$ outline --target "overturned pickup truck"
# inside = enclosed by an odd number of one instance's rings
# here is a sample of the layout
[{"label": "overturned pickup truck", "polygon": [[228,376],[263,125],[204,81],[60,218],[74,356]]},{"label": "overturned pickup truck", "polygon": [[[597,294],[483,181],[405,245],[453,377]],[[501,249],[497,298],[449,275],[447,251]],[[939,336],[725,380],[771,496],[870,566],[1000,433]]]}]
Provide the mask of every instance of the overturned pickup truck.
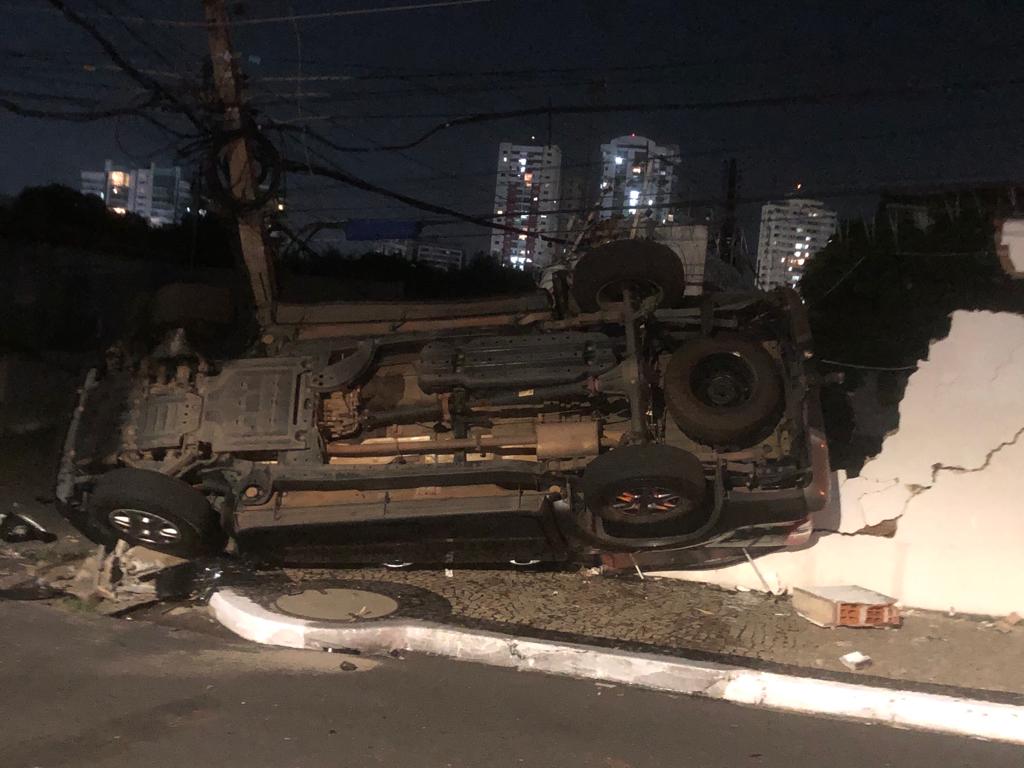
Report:
[{"label": "overturned pickup truck", "polygon": [[591,250],[553,293],[442,305],[405,303],[279,306],[276,323],[245,358],[217,361],[193,351],[179,330],[146,357],[90,372],[67,437],[56,492],[67,517],[97,542],[125,541],[188,557],[220,551],[231,537],[239,550],[269,561],[305,564],[602,562],[674,567],[707,567],[807,541],[811,515],[827,501],[829,469],[814,381],[806,369],[810,339],[803,306],[793,291],[684,297],[682,267],[672,250],[649,241],[616,241]]}]

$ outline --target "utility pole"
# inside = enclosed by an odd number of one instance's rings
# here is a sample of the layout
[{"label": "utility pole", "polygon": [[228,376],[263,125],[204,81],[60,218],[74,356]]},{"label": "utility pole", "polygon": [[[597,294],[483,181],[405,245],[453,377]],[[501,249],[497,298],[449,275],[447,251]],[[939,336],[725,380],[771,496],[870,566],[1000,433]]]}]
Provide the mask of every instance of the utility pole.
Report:
[{"label": "utility pole", "polygon": [[734,251],[736,227],[737,181],[737,163],[735,158],[731,158],[727,164],[724,214],[719,234],[719,244],[718,255],[722,261],[735,267],[739,266]]},{"label": "utility pole", "polygon": [[[215,91],[223,108],[223,131],[233,137],[228,145],[229,193],[232,198],[244,204],[255,200],[257,195],[256,166],[244,133],[244,96],[238,68],[230,40],[228,15],[223,0],[203,0]],[[237,213],[239,240],[244,263],[249,276],[257,317],[261,327],[273,322],[274,290],[274,271],[270,248],[265,237],[264,216],[262,209],[247,209],[243,206]]]}]

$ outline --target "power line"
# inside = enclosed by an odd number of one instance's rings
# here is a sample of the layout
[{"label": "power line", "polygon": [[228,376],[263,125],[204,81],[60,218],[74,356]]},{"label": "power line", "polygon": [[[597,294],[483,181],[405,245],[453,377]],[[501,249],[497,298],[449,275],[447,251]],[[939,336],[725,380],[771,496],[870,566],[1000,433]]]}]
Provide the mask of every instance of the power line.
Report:
[{"label": "power line", "polygon": [[399,201],[419,210],[451,216],[456,219],[487,228],[527,235],[551,242],[562,243],[566,241],[523,228],[496,223],[482,217],[470,215],[446,206],[441,206],[388,189],[351,174],[339,168],[319,165],[309,165],[285,159],[282,166],[287,170],[306,172],[331,178],[349,186]]},{"label": "power line", "polygon": [[[423,221],[425,225],[436,226],[463,221],[491,230],[511,231],[560,243],[566,243],[564,239],[549,236],[552,232],[556,235],[567,234],[574,230],[562,229],[546,231],[512,227],[498,223],[494,220],[514,218],[519,214],[498,216],[470,214],[427,203],[362,180],[357,185],[350,182],[343,171],[323,173],[323,168],[314,166],[313,171],[353,186],[404,202],[414,208],[450,216],[458,221],[449,222]],[[898,193],[912,193],[915,188],[926,186],[930,188],[936,183],[932,181],[918,181],[912,186],[906,185],[901,189],[896,185],[879,184],[867,186],[855,186],[818,190],[815,197],[829,199],[875,195],[883,192]],[[538,212],[545,215],[586,214],[610,211],[620,213],[624,210],[622,206],[595,206],[554,209]],[[719,198],[675,199],[667,201],[656,209],[687,207],[712,207],[720,202]],[[769,193],[737,198],[737,204],[760,203],[777,196]],[[659,223],[641,219],[644,226],[658,228],[678,226],[678,222]],[[959,182],[947,182],[948,187],[956,187],[964,184],[985,185],[984,181],[970,180]],[[449,233],[437,237],[475,237],[477,233]],[[861,262],[857,262],[838,282],[842,282]],[[338,224],[342,221],[320,220],[321,224]],[[300,164],[293,162],[294,170],[302,170]]]},{"label": "power line", "polygon": [[81,15],[72,10],[61,0],[48,0],[53,7],[59,11],[71,22],[82,29],[97,42],[111,60],[127,75],[152,93],[167,101],[183,114],[199,129],[205,130],[206,126],[189,106],[185,104],[156,80],[140,71],[123,56],[108,38],[99,31],[97,27]]},{"label": "power line", "polygon": [[896,372],[917,370],[918,365],[902,366],[879,366],[848,363],[826,359],[820,359],[818,362],[835,366],[861,370],[888,371]]},{"label": "power line", "polygon": [[[276,23],[392,13],[484,4],[494,0],[439,0],[434,2],[354,9],[328,11],[313,13],[233,20],[232,26],[237,27]],[[207,25],[205,21],[194,21],[188,20],[134,16],[122,18],[127,22],[148,24],[156,26],[205,29]],[[7,9],[22,12],[39,12],[49,10],[23,6],[4,4]],[[100,18],[94,14],[89,18]]]},{"label": "power line", "polygon": [[155,104],[156,98],[151,95],[147,100],[133,104],[77,112],[50,110],[26,107],[8,99],[0,97],[0,107],[12,113],[22,117],[54,119],[75,122],[88,122],[106,119],[118,116],[131,115],[142,116],[143,110]]},{"label": "power line", "polygon": [[[895,88],[870,88],[858,90],[735,99],[710,100],[684,103],[641,103],[598,106],[592,105],[546,106],[506,111],[498,111],[468,115],[444,121],[434,126],[416,138],[407,142],[373,147],[333,145],[337,151],[356,153],[406,150],[421,145],[434,136],[451,128],[521,117],[575,114],[607,114],[637,112],[643,113],[711,110],[774,106],[816,106],[846,101],[861,101],[902,97],[954,90],[974,90],[994,86],[1007,86],[1024,84],[1024,78],[1016,77],[992,81],[942,84],[926,86],[910,86]],[[295,126],[277,125],[287,130],[294,130]]]}]

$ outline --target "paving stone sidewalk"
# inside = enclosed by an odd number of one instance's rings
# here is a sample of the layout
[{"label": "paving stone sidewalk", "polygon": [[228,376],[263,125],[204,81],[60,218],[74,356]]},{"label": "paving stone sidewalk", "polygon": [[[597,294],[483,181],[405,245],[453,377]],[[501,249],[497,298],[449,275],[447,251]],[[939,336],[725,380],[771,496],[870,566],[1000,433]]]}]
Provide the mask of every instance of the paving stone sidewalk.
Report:
[{"label": "paving stone sidewalk", "polygon": [[984,618],[909,611],[899,629],[824,629],[811,624],[795,613],[788,597],[777,598],[760,593],[733,592],[699,584],[666,579],[609,577],[577,572],[454,570],[451,577],[434,570],[395,570],[383,568],[333,571],[293,570],[286,572],[293,581],[323,584],[323,580],[365,580],[394,582],[422,588],[443,596],[452,606],[452,621],[510,632],[566,635],[583,642],[591,640],[622,647],[643,647],[652,651],[748,663],[801,667],[811,671],[848,672],[838,658],[854,649],[869,655],[874,663],[856,675],[1024,695],[1024,622],[1003,634]]},{"label": "paving stone sidewalk", "polygon": [[[324,571],[291,569],[286,575],[297,581],[369,580],[394,582],[426,589],[446,599],[452,605],[451,621],[516,634],[547,634],[579,641],[744,663],[790,666],[826,674],[846,672],[838,657],[855,649],[872,657],[873,665],[855,676],[951,686],[1024,695],[1024,622],[1004,634],[982,618],[909,611],[900,630],[821,629],[796,616],[788,598],[774,598],[760,593],[737,593],[689,582],[587,575],[584,571],[490,570],[454,570],[450,579],[440,570],[397,570],[374,568]],[[90,553],[94,547],[62,520],[45,498],[51,484],[59,436],[50,431],[0,439],[0,505],[9,510],[16,503],[60,536],[55,544],[0,545],[0,590],[28,580],[37,568]],[[164,608],[151,613],[162,617]]]}]

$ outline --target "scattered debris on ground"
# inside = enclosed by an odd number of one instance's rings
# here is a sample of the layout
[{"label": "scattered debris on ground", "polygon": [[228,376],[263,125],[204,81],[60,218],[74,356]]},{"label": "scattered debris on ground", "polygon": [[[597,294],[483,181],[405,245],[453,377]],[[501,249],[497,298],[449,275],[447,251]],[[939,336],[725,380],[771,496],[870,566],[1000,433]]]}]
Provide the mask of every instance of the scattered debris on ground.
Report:
[{"label": "scattered debris on ground", "polygon": [[1005,635],[1013,631],[1014,627],[1021,623],[1022,617],[1015,612],[1014,612],[999,620],[994,623],[994,628]]},{"label": "scattered debris on ground", "polygon": [[102,545],[98,545],[93,553],[78,563],[60,565],[38,575],[41,580],[52,588],[73,596],[88,604],[94,604],[100,613],[116,613],[159,599],[156,575],[167,569],[184,564],[186,560],[139,547],[132,547],[120,540],[109,554]]},{"label": "scattered debris on ground", "polygon": [[20,510],[20,505],[15,501],[11,506],[11,512],[0,512],[0,540],[10,543],[20,543],[30,541],[40,541],[46,543],[56,541],[56,535],[47,530],[33,518]]},{"label": "scattered debris on ground", "polygon": [[872,661],[871,657],[864,654],[859,651],[853,651],[840,657],[840,660],[843,665],[852,671],[859,671],[871,665]]}]

